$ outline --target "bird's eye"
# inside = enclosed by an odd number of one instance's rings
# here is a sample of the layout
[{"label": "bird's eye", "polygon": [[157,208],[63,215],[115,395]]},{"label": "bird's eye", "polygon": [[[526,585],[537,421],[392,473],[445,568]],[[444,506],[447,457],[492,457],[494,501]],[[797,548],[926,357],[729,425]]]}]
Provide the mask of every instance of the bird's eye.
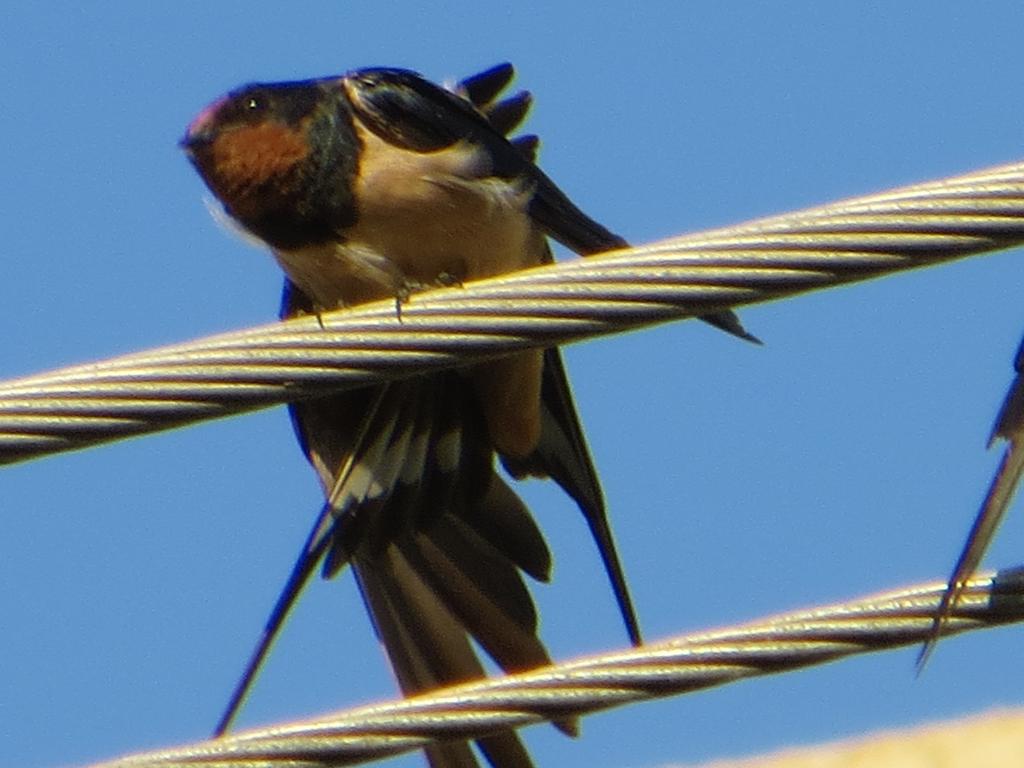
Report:
[{"label": "bird's eye", "polygon": [[263,104],[262,100],[254,96],[248,98],[245,105],[247,111],[253,112],[254,111],[258,111],[262,108]]}]

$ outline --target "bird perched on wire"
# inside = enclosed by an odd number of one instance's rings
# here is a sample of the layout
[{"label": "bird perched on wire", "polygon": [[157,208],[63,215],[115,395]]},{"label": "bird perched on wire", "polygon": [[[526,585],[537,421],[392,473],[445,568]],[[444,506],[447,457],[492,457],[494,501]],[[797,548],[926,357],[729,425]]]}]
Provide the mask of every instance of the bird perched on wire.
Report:
[{"label": "bird perched on wire", "polygon": [[[506,671],[535,667],[549,660],[538,635],[536,610],[520,574],[547,581],[552,557],[528,509],[497,473],[495,455],[513,478],[551,477],[577,502],[596,541],[631,640],[640,643],[639,627],[609,526],[601,492],[557,349],[524,351],[496,361],[369,387],[289,406],[300,443],[319,477],[327,500],[217,732],[227,728],[287,610],[319,562],[328,578],[349,564],[405,694],[483,676],[483,670],[469,643],[472,638]],[[182,144],[203,179],[239,226],[267,244],[287,275],[282,317],[292,317],[391,297],[401,303],[419,289],[465,282],[551,262],[548,235],[584,256],[625,246],[625,241],[582,213],[534,163],[537,137],[505,138],[524,118],[531,102],[526,92],[496,101],[514,74],[507,63],[467,79],[451,92],[407,70],[377,68],[309,81],[244,86],[210,105],[191,123]],[[477,741],[494,766],[529,766],[530,758],[513,732]],[[428,759],[435,766],[475,765],[467,743],[448,743],[428,748]],[[702,319],[752,341],[731,311]]]}]

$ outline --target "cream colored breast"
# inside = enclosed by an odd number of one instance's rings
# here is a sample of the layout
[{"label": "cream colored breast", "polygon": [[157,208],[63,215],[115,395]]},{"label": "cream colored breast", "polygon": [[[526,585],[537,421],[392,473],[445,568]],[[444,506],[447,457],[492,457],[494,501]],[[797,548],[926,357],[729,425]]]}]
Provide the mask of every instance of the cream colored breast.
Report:
[{"label": "cream colored breast", "polygon": [[356,197],[359,218],[349,240],[390,256],[403,274],[418,282],[429,283],[442,273],[463,281],[502,273],[538,263],[542,238],[526,211],[532,191],[522,184],[492,177],[489,159],[481,149],[465,142],[430,154],[398,150],[367,131],[362,136],[364,144]]},{"label": "cream colored breast", "polygon": [[490,163],[485,152],[465,142],[430,154],[399,149],[364,129],[358,129],[363,146],[354,192],[357,203],[357,223],[346,231],[344,241],[276,253],[277,259],[290,278],[323,307],[356,304],[395,296],[405,290],[414,290],[444,282],[466,282],[540,264],[546,254],[546,242],[526,211],[533,190],[520,183],[490,177]]}]

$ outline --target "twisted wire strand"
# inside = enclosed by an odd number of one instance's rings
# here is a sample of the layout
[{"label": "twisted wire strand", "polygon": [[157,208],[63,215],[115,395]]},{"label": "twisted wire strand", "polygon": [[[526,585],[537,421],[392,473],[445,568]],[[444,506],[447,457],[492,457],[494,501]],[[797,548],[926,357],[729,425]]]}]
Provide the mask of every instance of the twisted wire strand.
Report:
[{"label": "twisted wire strand", "polygon": [[1018,163],[632,248],[417,295],[399,308],[387,301],[213,337],[0,383],[0,464],[71,449],[441,367],[462,364],[528,347],[545,346],[706,313],[715,309],[768,300],[1014,245],[1024,241],[1024,163]]},{"label": "twisted wire strand", "polygon": [[[945,584],[936,581],[844,603],[789,613],[726,629],[681,636],[668,641],[547,667],[526,673],[451,688],[414,698],[351,710],[299,722],[280,724],[182,747],[125,757],[92,768],[321,768],[362,763],[423,747],[434,740],[478,738],[494,731],[599,711],[633,702],[701,690],[753,676],[775,673],[835,660],[845,656],[918,643],[928,637]],[[943,630],[943,635],[1024,620],[1024,566],[970,579]]]}]

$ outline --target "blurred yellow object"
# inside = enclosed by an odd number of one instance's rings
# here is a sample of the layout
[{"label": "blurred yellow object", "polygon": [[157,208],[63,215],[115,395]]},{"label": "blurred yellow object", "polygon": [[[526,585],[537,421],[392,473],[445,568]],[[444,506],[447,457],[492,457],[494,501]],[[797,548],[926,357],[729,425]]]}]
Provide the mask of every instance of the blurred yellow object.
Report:
[{"label": "blurred yellow object", "polygon": [[958,720],[927,724],[913,729],[882,731],[870,736],[834,742],[819,746],[788,749],[769,755],[703,763],[699,768],[883,768],[1007,768],[1024,765],[1024,709],[1006,710],[1000,709]]}]

